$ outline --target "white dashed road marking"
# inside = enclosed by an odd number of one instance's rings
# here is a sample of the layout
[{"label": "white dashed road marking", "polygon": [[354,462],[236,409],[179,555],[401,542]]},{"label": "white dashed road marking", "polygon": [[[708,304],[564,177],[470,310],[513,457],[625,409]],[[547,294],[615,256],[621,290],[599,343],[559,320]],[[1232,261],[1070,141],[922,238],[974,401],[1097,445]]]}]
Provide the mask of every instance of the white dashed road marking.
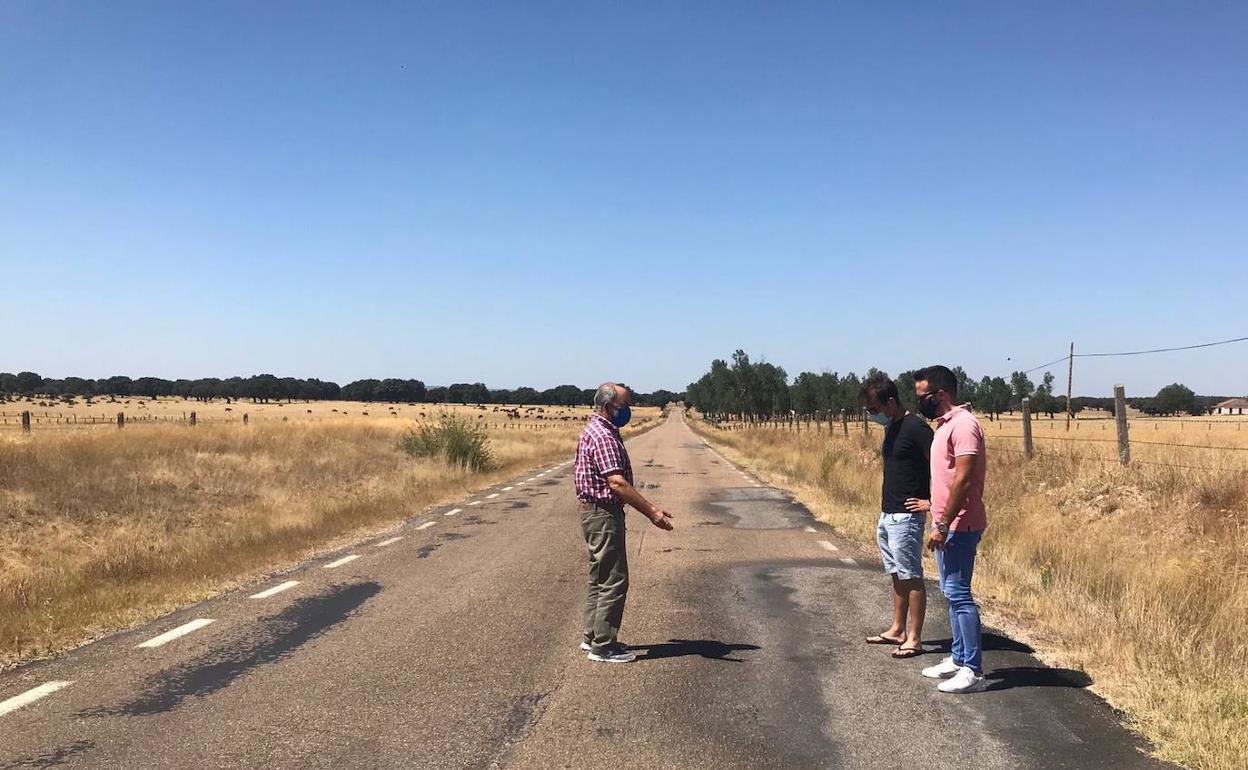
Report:
[{"label": "white dashed road marking", "polygon": [[486,499],[493,499],[498,497],[500,493],[493,493],[486,496]]},{"label": "white dashed road marking", "polygon": [[848,566],[857,566],[857,563],[853,558],[843,557],[838,560]]},{"label": "white dashed road marking", "polygon": [[433,526],[437,522],[431,521],[423,523],[415,528],[418,532],[419,531],[426,529]]},{"label": "white dashed road marking", "polygon": [[817,542],[821,547],[828,551],[833,552],[840,550],[838,547],[829,541],[821,540]]},{"label": "white dashed road marking", "polygon": [[476,500],[478,501],[473,501],[468,504],[470,506],[474,506],[483,504],[481,500]]},{"label": "white dashed road marking", "polygon": [[71,681],[50,681],[18,695],[0,702],[0,715],[6,714],[30,704],[69,685]]},{"label": "white dashed road marking", "polygon": [[515,487],[509,486],[504,488],[500,491],[505,492],[510,491]]},{"label": "white dashed road marking", "polygon": [[251,599],[261,599],[268,598],[279,593],[299,585],[299,581],[291,580],[272,587],[250,596]]},{"label": "white dashed road marking", "polygon": [[360,555],[348,555],[330,563],[324,565],[324,568],[329,569],[338,567],[360,558]]},{"label": "white dashed road marking", "polygon": [[813,527],[809,526],[805,526],[803,530],[807,533],[815,533],[818,531]]},{"label": "white dashed road marking", "polygon": [[214,619],[207,619],[200,618],[191,621],[137,645],[138,648],[152,648],[159,647],[173,640],[197,630],[214,622]]},{"label": "white dashed road marking", "polygon": [[382,547],[387,546],[396,542],[403,539],[403,536],[396,536],[387,539],[380,542],[376,543],[376,547]]},{"label": "white dashed road marking", "polygon": [[461,508],[455,508],[443,514],[446,516],[453,516],[463,511]]}]

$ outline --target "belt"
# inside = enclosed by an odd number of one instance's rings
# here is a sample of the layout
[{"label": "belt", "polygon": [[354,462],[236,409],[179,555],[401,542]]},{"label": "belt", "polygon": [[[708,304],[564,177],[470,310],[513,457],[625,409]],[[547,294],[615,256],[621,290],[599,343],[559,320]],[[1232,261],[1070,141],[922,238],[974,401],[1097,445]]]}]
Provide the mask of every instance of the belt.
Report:
[{"label": "belt", "polygon": [[594,502],[578,501],[578,511],[584,513],[599,509],[614,513],[623,509],[623,503],[603,502]]}]

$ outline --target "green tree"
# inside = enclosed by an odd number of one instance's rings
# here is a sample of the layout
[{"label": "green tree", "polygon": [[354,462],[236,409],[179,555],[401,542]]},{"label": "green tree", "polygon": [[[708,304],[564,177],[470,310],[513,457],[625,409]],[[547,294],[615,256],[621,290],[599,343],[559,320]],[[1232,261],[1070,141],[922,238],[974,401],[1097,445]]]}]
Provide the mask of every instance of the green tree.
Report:
[{"label": "green tree", "polygon": [[1197,399],[1195,393],[1189,388],[1179,383],[1175,383],[1161,388],[1153,400],[1153,407],[1159,414],[1178,414],[1182,412],[1194,413],[1197,408]]}]

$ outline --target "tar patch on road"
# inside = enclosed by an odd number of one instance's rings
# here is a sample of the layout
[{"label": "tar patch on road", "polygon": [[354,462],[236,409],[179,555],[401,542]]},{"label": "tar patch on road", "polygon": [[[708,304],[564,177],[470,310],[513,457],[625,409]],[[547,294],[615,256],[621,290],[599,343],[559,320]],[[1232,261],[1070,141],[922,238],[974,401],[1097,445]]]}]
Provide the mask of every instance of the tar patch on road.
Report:
[{"label": "tar patch on road", "polygon": [[738,487],[718,490],[714,499],[704,500],[704,504],[716,512],[729,518],[733,527],[740,529],[790,529],[808,525],[814,520],[807,508],[778,490],[762,487]]},{"label": "tar patch on road", "polygon": [[210,695],[227,687],[237,679],[256,667],[279,661],[349,618],[365,603],[381,591],[381,584],[370,582],[334,585],[318,595],[300,599],[277,614],[260,619],[256,625],[241,629],[214,649],[196,658],[148,677],[137,697],[123,704],[79,712],[80,717],[125,716],[149,716],[169,711],[177,707],[189,697]]},{"label": "tar patch on road", "polygon": [[37,755],[18,759],[0,766],[0,770],[35,770],[54,767],[70,762],[73,758],[94,748],[95,744],[91,741],[81,740],[64,745]]}]

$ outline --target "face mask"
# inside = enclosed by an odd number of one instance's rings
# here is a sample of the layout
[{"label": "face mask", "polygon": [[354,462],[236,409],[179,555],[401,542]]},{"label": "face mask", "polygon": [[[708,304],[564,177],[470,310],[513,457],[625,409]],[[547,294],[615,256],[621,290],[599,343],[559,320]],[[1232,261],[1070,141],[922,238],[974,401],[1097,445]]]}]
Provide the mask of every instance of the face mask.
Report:
[{"label": "face mask", "polygon": [[870,419],[880,425],[886,427],[892,422],[882,411],[874,414],[869,414]]},{"label": "face mask", "polygon": [[621,428],[628,424],[631,418],[631,408],[627,405],[618,408],[614,414],[609,419],[612,424],[617,428]]},{"label": "face mask", "polygon": [[930,420],[937,418],[939,402],[936,393],[931,393],[919,400],[919,411],[924,417]]}]

